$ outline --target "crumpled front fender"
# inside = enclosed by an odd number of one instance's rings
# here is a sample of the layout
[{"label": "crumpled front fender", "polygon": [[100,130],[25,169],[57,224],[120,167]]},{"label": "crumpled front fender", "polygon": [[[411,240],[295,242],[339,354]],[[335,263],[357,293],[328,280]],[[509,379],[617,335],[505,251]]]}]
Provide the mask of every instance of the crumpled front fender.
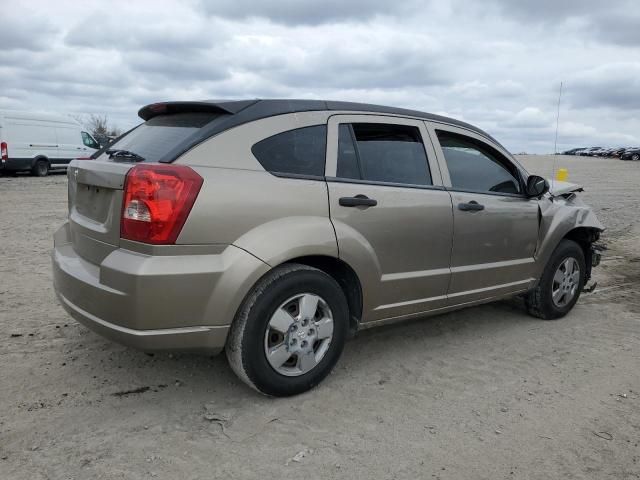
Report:
[{"label": "crumpled front fender", "polygon": [[539,205],[540,224],[538,244],[535,255],[537,268],[536,277],[539,279],[551,255],[561,240],[574,230],[581,228],[599,235],[605,228],[596,216],[591,207],[586,204],[574,193],[565,197],[553,197],[547,196],[540,200]]}]

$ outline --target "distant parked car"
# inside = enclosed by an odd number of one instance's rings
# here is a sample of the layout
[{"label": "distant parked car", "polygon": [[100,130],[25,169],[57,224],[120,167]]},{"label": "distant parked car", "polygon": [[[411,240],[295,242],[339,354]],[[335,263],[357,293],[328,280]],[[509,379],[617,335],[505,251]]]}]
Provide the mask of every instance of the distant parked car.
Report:
[{"label": "distant parked car", "polygon": [[619,147],[612,149],[610,156],[613,157],[620,157],[626,150],[626,148],[624,147]]},{"label": "distant parked car", "polygon": [[600,150],[603,147],[590,147],[592,148],[588,148],[580,152],[579,156],[594,156],[596,151]]},{"label": "distant parked car", "polygon": [[591,208],[576,195],[582,187],[564,182],[549,183],[543,178],[528,173],[495,139],[473,125],[431,114],[382,106],[313,100],[248,100],[220,102],[172,102],[148,105],[138,112],[144,123],[124,135],[89,162],[72,161],[68,174],[69,220],[54,234],[53,281],[60,302],[75,319],[108,338],[145,350],[200,350],[211,354],[225,350],[233,370],[249,385],[265,394],[282,396],[300,393],[318,384],[339,360],[348,332],[456,309],[515,295],[524,295],[529,314],[544,319],[557,319],[571,311],[600,256],[593,246],[603,228]]},{"label": "distant parked car", "polygon": [[633,147],[625,150],[623,154],[619,157],[623,160],[631,160],[636,161],[640,160],[640,147]]},{"label": "distant parked car", "polygon": [[96,140],[77,123],[69,117],[36,113],[12,111],[0,111],[0,172],[30,171],[34,176],[46,176],[51,168],[66,168],[70,161],[79,157],[88,157],[101,147]]},{"label": "distant parked car", "polygon": [[562,155],[576,155],[581,151],[585,149],[583,148],[572,148],[574,149],[567,150],[563,152],[562,151]]}]

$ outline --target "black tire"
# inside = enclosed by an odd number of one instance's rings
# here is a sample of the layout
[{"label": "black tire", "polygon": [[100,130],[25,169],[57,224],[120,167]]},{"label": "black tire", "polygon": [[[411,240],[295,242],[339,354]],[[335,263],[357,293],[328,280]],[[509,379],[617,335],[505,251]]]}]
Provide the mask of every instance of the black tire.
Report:
[{"label": "black tire", "polygon": [[41,159],[37,161],[36,162],[32,168],[31,173],[34,176],[43,177],[48,175],[49,171],[49,164],[47,160]]},{"label": "black tire", "polygon": [[[226,347],[226,354],[231,367],[241,380],[259,392],[271,396],[289,396],[299,394],[312,388],[321,382],[331,371],[341,355],[348,332],[349,309],[344,293],[338,283],[330,276],[320,270],[302,264],[285,264],[274,269],[259,280],[243,302],[233,322]],[[324,357],[309,371],[298,376],[286,376],[276,371],[268,362],[265,351],[265,337],[270,319],[277,308],[293,296],[305,293],[310,293],[320,296],[330,308],[333,318],[333,336]]]},{"label": "black tire", "polygon": [[[544,270],[541,278],[536,288],[529,292],[525,298],[527,309],[530,315],[539,318],[547,320],[558,319],[565,316],[573,307],[579,298],[585,282],[586,265],[584,252],[580,245],[571,240],[563,239],[556,248],[549,260]],[[577,261],[580,271],[579,281],[575,295],[567,304],[561,307],[555,304],[552,297],[553,278],[560,265],[568,258],[573,258]]]},{"label": "black tire", "polygon": [[638,153],[631,155],[631,160],[635,161],[639,161],[640,159],[640,154],[636,154]]}]

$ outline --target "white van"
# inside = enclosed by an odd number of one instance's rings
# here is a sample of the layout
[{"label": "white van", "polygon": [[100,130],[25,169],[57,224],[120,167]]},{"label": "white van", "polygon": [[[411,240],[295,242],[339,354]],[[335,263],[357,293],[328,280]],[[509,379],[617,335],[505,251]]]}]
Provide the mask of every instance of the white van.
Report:
[{"label": "white van", "polygon": [[35,176],[46,176],[50,169],[61,168],[66,168],[69,162],[76,158],[88,157],[101,147],[98,142],[77,123],[69,117],[56,115],[4,110],[0,110],[0,172],[30,171]]}]

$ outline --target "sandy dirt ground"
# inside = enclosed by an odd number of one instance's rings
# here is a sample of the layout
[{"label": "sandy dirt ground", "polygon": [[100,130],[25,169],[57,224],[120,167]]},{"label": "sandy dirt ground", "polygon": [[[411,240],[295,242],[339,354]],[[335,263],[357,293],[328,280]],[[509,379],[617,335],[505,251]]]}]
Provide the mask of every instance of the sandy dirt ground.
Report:
[{"label": "sandy dirt ground", "polygon": [[[640,301],[637,296],[640,275],[639,208],[640,163],[561,156],[557,165],[569,168],[570,180],[586,185],[585,196],[608,228],[604,239],[609,245],[608,257],[594,275],[600,283],[595,293],[583,296],[571,314],[562,320],[546,322],[526,316],[519,301],[513,300],[364,332],[349,342],[336,370],[317,389],[294,398],[272,399],[258,395],[235,378],[223,357],[158,354],[152,356],[111,343],[72,321],[56,303],[52,288],[49,255],[53,233],[66,217],[66,176],[0,178],[0,479],[211,479],[215,478],[546,479],[640,479]],[[553,157],[520,157],[530,172],[551,175]]]}]

